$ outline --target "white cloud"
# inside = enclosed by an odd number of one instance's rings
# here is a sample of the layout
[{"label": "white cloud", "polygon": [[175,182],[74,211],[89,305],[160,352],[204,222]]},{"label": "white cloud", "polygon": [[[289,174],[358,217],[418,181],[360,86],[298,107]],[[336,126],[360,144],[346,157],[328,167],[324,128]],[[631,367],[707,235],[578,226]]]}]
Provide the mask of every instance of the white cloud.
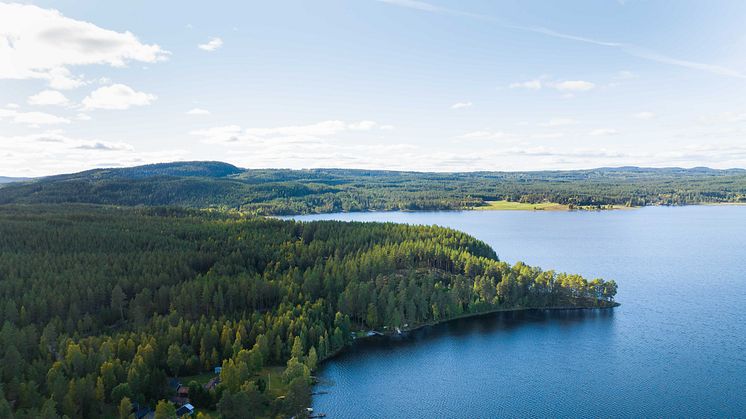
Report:
[{"label": "white cloud", "polygon": [[173,149],[146,152],[138,151],[132,145],[125,142],[108,140],[75,138],[65,134],[60,130],[49,130],[28,135],[4,136],[0,132],[0,156],[8,159],[3,161],[2,174],[21,176],[39,176],[63,173],[70,173],[93,168],[130,166],[169,161],[184,160],[187,155],[185,150]]},{"label": "white cloud", "polygon": [[646,120],[655,118],[656,114],[652,112],[644,111],[645,112],[641,112],[634,114],[634,117],[640,119],[644,119]]},{"label": "white cloud", "polygon": [[216,50],[222,47],[223,43],[222,39],[218,37],[212,37],[207,43],[201,44],[198,45],[198,48],[205,51],[211,52]]},{"label": "white cloud", "polygon": [[544,88],[552,88],[564,93],[573,92],[578,92],[587,91],[593,89],[596,85],[591,82],[580,80],[573,80],[557,81],[547,80],[545,76],[531,80],[511,83],[507,86],[512,89],[517,89],[540,90]]},{"label": "white cloud", "polygon": [[212,113],[211,112],[205,109],[199,108],[194,108],[186,112],[186,114],[191,115],[209,115]]},{"label": "white cloud", "polygon": [[544,126],[553,127],[560,126],[564,126],[577,124],[578,122],[577,120],[570,118],[552,118],[547,122],[539,125]]},{"label": "white cloud", "polygon": [[12,109],[16,109],[20,107],[18,104],[14,103],[7,103],[6,106],[6,108]]},{"label": "white cloud", "polygon": [[27,102],[32,105],[54,105],[58,106],[67,105],[69,101],[65,95],[58,91],[52,90],[45,90],[29,97]]},{"label": "white cloud", "polygon": [[452,105],[451,108],[452,109],[460,109],[472,107],[472,102],[468,101],[470,102],[458,102]]},{"label": "white cloud", "polygon": [[135,148],[129,144],[120,142],[116,143],[105,142],[101,141],[87,141],[73,147],[78,150],[101,151],[131,151]]},{"label": "white cloud", "polygon": [[143,106],[148,105],[157,99],[157,96],[150,94],[133,90],[131,87],[121,84],[116,84],[108,86],[100,87],[92,92],[86,97],[82,101],[84,108],[88,110],[95,109],[123,110],[135,106]]},{"label": "white cloud", "polygon": [[47,79],[50,87],[54,89],[65,90],[75,89],[87,83],[79,76],[73,76],[67,68],[61,67],[56,67],[46,72],[43,76],[43,78]]},{"label": "white cloud", "polygon": [[376,126],[376,122],[368,120],[365,120],[361,121],[347,124],[347,128],[351,130],[358,131],[366,131],[371,129],[375,127]]},{"label": "white cloud", "polygon": [[200,137],[204,143],[213,144],[221,144],[234,143],[246,139],[243,131],[241,127],[237,125],[230,125],[226,126],[214,127],[211,128],[192,131],[188,134]]},{"label": "white cloud", "polygon": [[0,79],[46,79],[54,89],[68,89],[78,87],[84,83],[80,77],[71,75],[67,67],[96,64],[108,65],[118,67],[124,66],[128,61],[155,62],[165,59],[169,53],[154,44],[143,44],[131,32],[118,32],[101,28],[91,23],[66,17],[56,10],[43,8],[32,5],[0,3],[0,66]]},{"label": "white cloud", "polygon": [[248,128],[244,129],[237,125],[231,125],[193,131],[189,134],[201,137],[203,142],[211,144],[226,144],[242,142],[283,141],[288,142],[300,142],[317,140],[321,138],[328,138],[344,132],[355,132],[368,131],[377,126],[377,122],[365,120],[353,122],[346,122],[338,120],[328,120],[312,124],[292,126],[285,126],[269,128]]},{"label": "white cloud", "polygon": [[69,119],[42,112],[21,112],[9,109],[0,109],[0,120],[7,119],[13,123],[30,125],[31,126],[45,125],[64,124],[70,123]]},{"label": "white cloud", "polygon": [[605,128],[601,128],[599,129],[595,129],[589,132],[589,135],[594,136],[610,136],[619,134],[619,131],[615,129]]},{"label": "white cloud", "polygon": [[395,128],[395,126],[391,125],[382,125],[378,128],[381,130],[394,130]]},{"label": "white cloud", "polygon": [[595,84],[591,82],[580,80],[570,80],[566,81],[558,82],[552,86],[556,89],[563,92],[572,92],[587,91],[593,89],[595,86]]},{"label": "white cloud", "polygon": [[87,121],[92,119],[88,114],[82,113],[78,113],[76,117],[76,119],[83,121]]},{"label": "white cloud", "polygon": [[512,83],[508,86],[511,88],[523,88],[533,90],[540,90],[543,86],[543,82],[539,79],[532,80],[521,82]]}]

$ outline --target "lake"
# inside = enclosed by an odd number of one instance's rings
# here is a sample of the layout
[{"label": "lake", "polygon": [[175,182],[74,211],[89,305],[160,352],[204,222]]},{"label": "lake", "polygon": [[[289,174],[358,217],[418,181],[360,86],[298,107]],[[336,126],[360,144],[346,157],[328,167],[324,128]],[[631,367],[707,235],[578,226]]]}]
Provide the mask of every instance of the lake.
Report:
[{"label": "lake", "polygon": [[506,262],[522,261],[545,268],[616,280],[620,287],[617,299],[622,305],[612,310],[540,311],[502,313],[451,322],[413,332],[405,338],[378,338],[359,343],[322,366],[315,391],[329,391],[314,397],[313,408],[331,418],[408,418],[577,417],[746,417],[746,206],[688,206],[593,212],[518,212],[502,211],[345,213],[293,217],[302,221],[323,219],[394,222],[445,226],[461,230],[489,243]]}]

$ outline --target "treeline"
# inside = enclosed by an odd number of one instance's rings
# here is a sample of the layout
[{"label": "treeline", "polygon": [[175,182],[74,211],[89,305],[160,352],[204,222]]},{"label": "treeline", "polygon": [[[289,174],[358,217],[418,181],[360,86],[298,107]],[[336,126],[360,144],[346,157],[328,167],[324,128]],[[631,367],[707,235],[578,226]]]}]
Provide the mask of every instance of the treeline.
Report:
[{"label": "treeline", "polygon": [[100,169],[69,175],[63,175],[6,185],[0,189],[0,204],[17,203],[81,203],[136,206],[175,205],[196,208],[234,209],[261,215],[278,215],[376,210],[426,210],[465,209],[485,205],[485,201],[500,200],[531,203],[552,202],[578,207],[669,205],[730,202],[746,202],[746,170],[681,169],[609,168],[569,171],[433,173],[333,169],[291,170],[278,169],[245,170],[223,163],[213,162],[184,162],[115,169]]},{"label": "treeline", "polygon": [[[604,307],[613,305],[616,283],[541,270],[519,263],[512,266],[500,261],[488,245],[460,232],[446,228],[376,223],[315,222],[304,223],[166,208],[122,209],[80,206],[0,206],[0,417],[33,418],[130,417],[133,406],[157,406],[160,415],[170,415],[168,379],[206,373],[221,365],[221,384],[208,390],[195,383],[190,384],[192,404],[216,417],[232,418],[290,416],[309,406],[310,375],[320,361],[349,344],[355,331],[416,325],[494,309],[561,306]],[[280,365],[284,368],[280,399],[261,370]]]}]

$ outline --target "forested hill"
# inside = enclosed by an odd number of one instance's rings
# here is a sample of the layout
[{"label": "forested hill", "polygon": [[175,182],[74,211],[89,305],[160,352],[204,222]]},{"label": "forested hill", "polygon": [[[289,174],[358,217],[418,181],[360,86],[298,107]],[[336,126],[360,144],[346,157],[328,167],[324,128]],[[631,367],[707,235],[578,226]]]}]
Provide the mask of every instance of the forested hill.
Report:
[{"label": "forested hill", "polygon": [[293,170],[275,169],[244,170],[228,164],[216,162],[186,162],[113,169],[98,169],[70,175],[61,175],[4,185],[0,190],[0,204],[15,203],[88,203],[133,206],[173,205],[195,208],[221,208],[236,209],[255,214],[295,214],[346,211],[462,209],[483,206],[489,201],[503,200],[532,203],[549,202],[577,206],[608,206],[681,205],[703,203],[746,202],[746,169],[717,170],[704,168],[683,169],[677,168],[652,169],[631,167],[568,171],[433,173],[332,169]]},{"label": "forested hill", "polygon": [[0,185],[8,183],[24,181],[26,181],[30,179],[26,178],[8,177],[0,176]]},{"label": "forested hill", "polygon": [[[26,418],[69,418],[129,417],[133,405],[159,409],[161,417],[173,417],[173,407],[164,401],[175,395],[168,378],[178,376],[189,388],[189,399],[200,411],[227,419],[290,416],[309,406],[311,375],[318,362],[351,342],[354,332],[412,326],[498,309],[561,307],[612,307],[617,284],[542,270],[519,263],[512,266],[498,260],[494,251],[481,241],[452,229],[384,223],[298,222],[240,216],[217,212],[156,208],[123,209],[75,205],[31,206],[0,206],[0,417]],[[205,387],[215,366],[222,366],[219,386]]]}]

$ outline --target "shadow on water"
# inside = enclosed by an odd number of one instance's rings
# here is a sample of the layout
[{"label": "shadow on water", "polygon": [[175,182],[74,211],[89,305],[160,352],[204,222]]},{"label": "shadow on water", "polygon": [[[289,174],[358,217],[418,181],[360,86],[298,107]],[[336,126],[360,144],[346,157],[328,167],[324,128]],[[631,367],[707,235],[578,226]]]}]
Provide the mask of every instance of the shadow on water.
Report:
[{"label": "shadow on water", "polygon": [[359,340],[336,356],[329,362],[349,361],[356,358],[369,356],[374,357],[386,352],[390,352],[418,345],[426,345],[438,340],[452,338],[462,339],[467,336],[492,335],[511,332],[516,329],[533,325],[549,325],[563,329],[575,326],[584,322],[595,321],[609,321],[613,319],[615,309],[587,309],[553,310],[535,309],[527,310],[498,312],[458,319],[414,330],[399,336],[375,336]]}]

